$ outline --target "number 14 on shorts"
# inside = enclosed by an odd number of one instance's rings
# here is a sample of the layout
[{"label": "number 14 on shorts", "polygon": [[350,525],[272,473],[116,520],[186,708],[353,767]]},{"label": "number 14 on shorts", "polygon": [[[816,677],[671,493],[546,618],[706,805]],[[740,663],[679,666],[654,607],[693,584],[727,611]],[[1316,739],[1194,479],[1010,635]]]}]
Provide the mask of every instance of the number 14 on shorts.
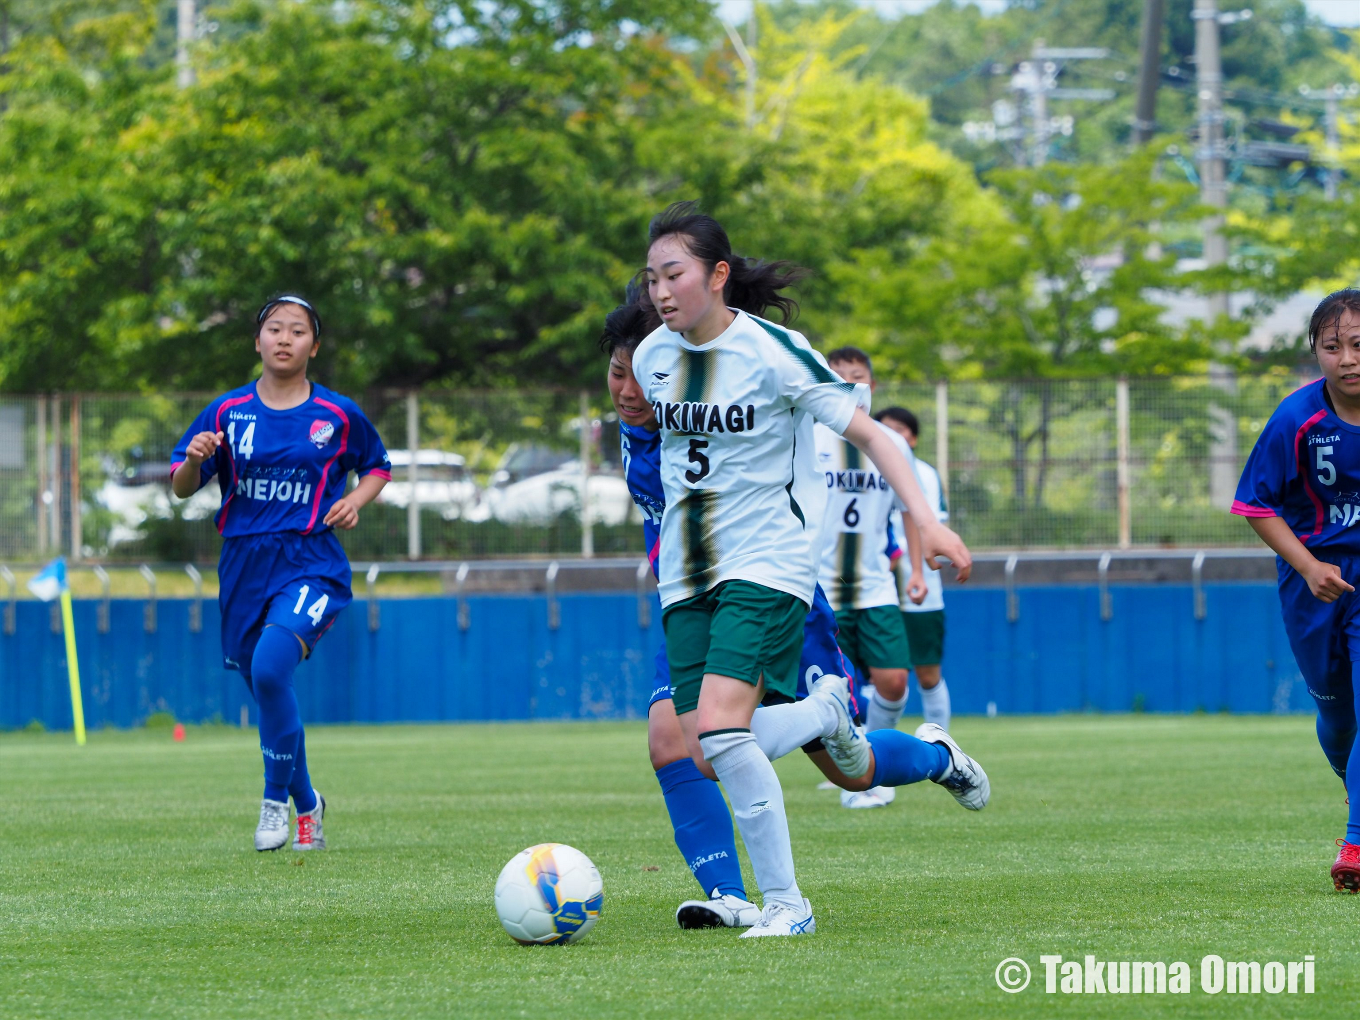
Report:
[{"label": "number 14 on shorts", "polygon": [[[312,621],[313,626],[319,626],[329,601],[329,595],[323,592],[306,610],[306,614]],[[310,592],[310,585],[301,585],[298,596],[293,612],[296,615],[302,613]]]}]

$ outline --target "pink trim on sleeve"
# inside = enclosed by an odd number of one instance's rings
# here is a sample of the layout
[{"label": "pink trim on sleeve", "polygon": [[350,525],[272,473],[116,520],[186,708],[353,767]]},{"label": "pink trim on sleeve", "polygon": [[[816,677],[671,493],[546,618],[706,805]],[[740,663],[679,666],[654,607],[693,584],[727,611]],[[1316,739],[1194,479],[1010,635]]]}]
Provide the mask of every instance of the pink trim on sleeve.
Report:
[{"label": "pink trim on sleeve", "polygon": [[365,478],[370,476],[379,478],[385,481],[392,481],[392,476],[389,470],[376,468],[366,473]]},{"label": "pink trim on sleeve", "polygon": [[1280,516],[1274,511],[1266,508],[1256,507],[1235,499],[1230,510],[1231,514],[1252,518],[1267,518]]},{"label": "pink trim on sleeve", "polygon": [[172,462],[170,469],[170,473],[172,477],[177,470],[185,461],[180,461],[178,462]]},{"label": "pink trim on sleeve", "polygon": [[317,492],[309,522],[301,534],[309,534],[315,526],[319,512],[319,508],[323,497],[328,473],[331,468],[347,449],[347,442],[350,425],[349,419],[340,407],[319,397],[314,397],[314,402],[334,413],[342,420],[341,440],[337,451],[325,465],[321,473]]}]

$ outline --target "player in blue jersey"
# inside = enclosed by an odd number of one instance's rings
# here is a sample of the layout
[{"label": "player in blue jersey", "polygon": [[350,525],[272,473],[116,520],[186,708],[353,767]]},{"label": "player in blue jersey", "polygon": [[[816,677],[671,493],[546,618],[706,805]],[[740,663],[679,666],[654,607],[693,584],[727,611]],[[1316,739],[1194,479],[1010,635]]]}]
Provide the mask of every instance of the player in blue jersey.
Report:
[{"label": "player in blue jersey", "polygon": [[[171,482],[176,496],[186,499],[216,475],[223,500],[215,521],[224,541],[219,566],[222,649],[226,667],[240,671],[259,708],[259,732],[266,784],[254,844],[259,851],[280,849],[289,839],[289,796],[298,814],[294,850],[323,849],[325,800],[311,787],[303,730],[292,676],[352,598],[350,565],[332,529],[353,529],[360,511],[390,479],[390,462],[375,429],[352,401],[308,380],[307,365],[319,350],[321,323],[311,304],[296,295],[285,295],[268,301],[258,313],[255,345],[263,360],[261,378],[216,398],[200,413],[174,450]],[[346,481],[351,470],[360,476],[356,489],[346,494]]]},{"label": "player in blue jersey", "polygon": [[[761,910],[747,900],[737,860],[731,818],[721,792],[690,755],[673,704],[665,643],[656,658],[656,673],[648,709],[648,749],[673,825],[677,845],[709,899],[683,902],[676,914],[681,927],[746,927],[758,921]],[[773,760],[801,746],[826,776],[843,789],[862,792],[874,786],[900,786],[930,778],[946,784],[953,771],[948,747],[893,730],[868,734],[870,768],[856,779],[839,770],[822,743],[837,723],[830,703],[810,692],[822,676],[852,676],[852,667],[837,644],[835,614],[819,586],[805,622],[797,705],[768,705],[755,710],[751,728],[762,751]],[[630,492],[642,512],[646,549],[655,571],[659,548],[660,526],[666,503],[660,477],[660,439],[654,413],[631,372],[632,349],[656,326],[656,315],[649,302],[631,299],[608,316],[601,344],[610,356],[608,386],[620,423],[623,468]]]},{"label": "player in blue jersey", "polygon": [[[1329,294],[1314,310],[1307,335],[1324,377],[1299,389],[1282,402],[1263,429],[1240,480],[1231,512],[1246,517],[1257,534],[1277,553],[1280,596],[1285,627],[1297,665],[1318,707],[1316,730],[1324,755],[1349,792],[1349,818],[1331,874],[1337,891],[1360,892],[1360,743],[1357,739],[1357,711],[1360,707],[1360,598],[1355,593],[1360,568],[1360,480],[1360,290],[1348,289]],[[1352,790],[1347,776],[1358,779]]]}]

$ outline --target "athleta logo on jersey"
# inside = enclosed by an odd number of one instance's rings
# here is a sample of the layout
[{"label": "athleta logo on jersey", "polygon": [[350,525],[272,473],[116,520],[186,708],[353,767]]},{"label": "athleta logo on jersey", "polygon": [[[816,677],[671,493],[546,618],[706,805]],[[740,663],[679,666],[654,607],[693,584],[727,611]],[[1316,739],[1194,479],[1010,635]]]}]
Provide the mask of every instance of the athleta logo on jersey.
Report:
[{"label": "athleta logo on jersey", "polygon": [[311,442],[320,448],[329,443],[335,432],[334,426],[331,422],[323,420],[316,420],[309,426],[309,437]]},{"label": "athleta logo on jersey", "polygon": [[754,405],[745,406],[730,404],[724,409],[720,405],[695,402],[656,402],[653,406],[657,421],[668,431],[687,433],[737,433],[754,430]]}]

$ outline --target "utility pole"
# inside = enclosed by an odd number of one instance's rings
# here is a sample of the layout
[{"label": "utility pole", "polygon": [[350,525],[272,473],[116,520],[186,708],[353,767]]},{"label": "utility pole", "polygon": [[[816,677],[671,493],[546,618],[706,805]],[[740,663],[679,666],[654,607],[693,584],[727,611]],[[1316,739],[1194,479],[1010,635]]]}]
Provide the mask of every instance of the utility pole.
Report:
[{"label": "utility pole", "polygon": [[[1223,137],[1222,82],[1219,40],[1219,14],[1215,0],[1195,0],[1192,16],[1196,23],[1195,51],[1198,97],[1199,159],[1202,203],[1214,211],[1202,222],[1203,260],[1207,269],[1227,262],[1227,246],[1223,230],[1226,205],[1225,152]],[[1229,507],[1234,497],[1237,479],[1237,439],[1236,418],[1230,409],[1216,404],[1210,406],[1210,453],[1209,478],[1210,500],[1214,506]],[[1236,391],[1235,375],[1231,368],[1215,362],[1209,366],[1210,385],[1231,395]],[[1215,292],[1207,297],[1207,319],[1210,325],[1230,314],[1227,292]]]},{"label": "utility pole", "polygon": [[[1114,90],[1107,89],[1061,88],[1056,85],[1062,61],[1074,60],[1103,59],[1109,55],[1108,49],[1093,47],[1047,47],[1043,39],[1036,39],[1032,46],[1031,59],[1020,63],[1011,79],[1011,89],[1025,95],[1030,115],[1030,131],[1027,137],[1020,131],[1009,130],[1009,113],[1004,124],[997,116],[998,110],[994,104],[995,127],[991,137],[1017,137],[1021,139],[1016,162],[1038,167],[1046,163],[1049,140],[1056,131],[1069,136],[1074,128],[1072,116],[1049,118],[1048,99],[1107,100],[1115,98]],[[1023,122],[1023,107],[1019,119]]]},{"label": "utility pole", "polygon": [[177,47],[176,52],[177,84],[180,89],[187,89],[195,83],[195,75],[190,58],[190,46],[196,36],[197,23],[196,0],[178,0],[177,11]]},{"label": "utility pole", "polygon": [[1324,182],[1326,200],[1333,201],[1337,198],[1340,170],[1336,163],[1339,146],[1339,99],[1346,91],[1345,86],[1337,83],[1325,92],[1325,125],[1328,165]]},{"label": "utility pole", "polygon": [[1160,54],[1164,0],[1144,0],[1144,5],[1140,49],[1140,78],[1134,122],[1134,143],[1141,147],[1151,140],[1156,128],[1156,102],[1160,76]]},{"label": "utility pole", "polygon": [[1033,145],[1031,165],[1037,167],[1044,165],[1047,155],[1049,132],[1047,93],[1056,83],[1057,64],[1050,61],[1046,62],[1038,57],[1044,46],[1044,40],[1036,39],[1032,47],[1033,80],[1034,86],[1031,96],[1033,120]]}]

